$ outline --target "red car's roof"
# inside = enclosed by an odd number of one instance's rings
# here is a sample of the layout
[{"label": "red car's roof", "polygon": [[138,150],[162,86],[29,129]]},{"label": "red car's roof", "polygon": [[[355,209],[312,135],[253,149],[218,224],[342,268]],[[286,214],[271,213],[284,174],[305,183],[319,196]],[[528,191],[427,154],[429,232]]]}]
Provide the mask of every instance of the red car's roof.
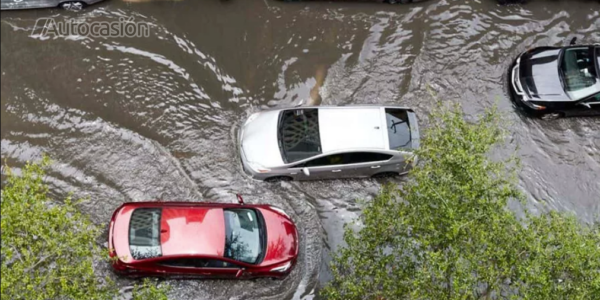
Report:
[{"label": "red car's roof", "polygon": [[[225,230],[224,213],[222,208],[213,206],[167,206],[162,206],[160,231],[162,256],[185,255],[191,254],[223,256],[225,245]],[[123,206],[115,215],[112,235],[114,250],[122,262],[131,262],[135,261],[131,254],[129,244],[129,224],[133,210],[147,206],[131,203]],[[161,207],[155,204],[151,207]]]},{"label": "red car's roof", "polygon": [[163,208],[161,219],[161,240],[162,256],[193,254],[223,256],[225,245],[225,227],[223,209],[219,208],[193,207],[189,208]]}]

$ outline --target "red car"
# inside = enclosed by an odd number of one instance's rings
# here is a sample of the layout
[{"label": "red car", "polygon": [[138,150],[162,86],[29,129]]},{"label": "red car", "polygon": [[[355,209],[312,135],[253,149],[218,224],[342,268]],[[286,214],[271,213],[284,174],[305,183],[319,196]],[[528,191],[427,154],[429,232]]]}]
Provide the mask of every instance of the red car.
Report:
[{"label": "red car", "polygon": [[238,194],[239,204],[184,202],[147,202],[125,203],[114,212],[109,228],[109,245],[110,255],[114,258],[113,267],[117,273],[128,276],[159,276],[203,278],[250,278],[263,277],[280,278],[289,274],[297,259],[298,253],[298,236],[296,227],[289,216],[279,208],[267,205],[246,205]]}]

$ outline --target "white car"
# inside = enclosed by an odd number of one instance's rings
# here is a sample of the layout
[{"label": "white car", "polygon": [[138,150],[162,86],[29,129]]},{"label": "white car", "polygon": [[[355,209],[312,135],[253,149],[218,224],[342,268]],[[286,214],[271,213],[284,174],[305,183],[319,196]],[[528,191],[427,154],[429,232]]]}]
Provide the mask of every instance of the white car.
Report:
[{"label": "white car", "polygon": [[385,106],[366,106],[324,107],[301,107],[263,111],[251,115],[242,126],[239,135],[241,159],[245,172],[256,179],[269,181],[329,179],[363,177],[374,177],[406,174],[414,161],[412,150],[419,148],[419,134],[416,115],[411,109],[403,107]]}]

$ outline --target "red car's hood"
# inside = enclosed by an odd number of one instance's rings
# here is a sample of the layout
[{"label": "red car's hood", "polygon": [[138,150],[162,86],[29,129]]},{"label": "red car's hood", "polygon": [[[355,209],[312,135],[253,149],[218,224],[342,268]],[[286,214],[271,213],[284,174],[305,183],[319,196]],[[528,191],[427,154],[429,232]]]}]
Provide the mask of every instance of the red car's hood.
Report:
[{"label": "red car's hood", "polygon": [[264,259],[260,266],[266,266],[284,262],[296,257],[298,253],[298,236],[296,227],[290,219],[278,213],[268,209],[260,208],[260,210],[264,218],[267,231],[267,247]]}]

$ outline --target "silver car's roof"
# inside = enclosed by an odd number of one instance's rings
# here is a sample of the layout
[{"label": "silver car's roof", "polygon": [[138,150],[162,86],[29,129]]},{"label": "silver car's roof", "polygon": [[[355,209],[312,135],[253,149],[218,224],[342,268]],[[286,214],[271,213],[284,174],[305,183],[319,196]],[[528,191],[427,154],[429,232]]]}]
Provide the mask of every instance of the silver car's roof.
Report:
[{"label": "silver car's roof", "polygon": [[389,144],[387,136],[386,123],[385,115],[382,107],[372,106],[374,107],[323,107],[319,108],[319,122],[320,136],[322,151],[324,153],[348,149],[359,149],[363,148],[376,149],[389,149]]}]

